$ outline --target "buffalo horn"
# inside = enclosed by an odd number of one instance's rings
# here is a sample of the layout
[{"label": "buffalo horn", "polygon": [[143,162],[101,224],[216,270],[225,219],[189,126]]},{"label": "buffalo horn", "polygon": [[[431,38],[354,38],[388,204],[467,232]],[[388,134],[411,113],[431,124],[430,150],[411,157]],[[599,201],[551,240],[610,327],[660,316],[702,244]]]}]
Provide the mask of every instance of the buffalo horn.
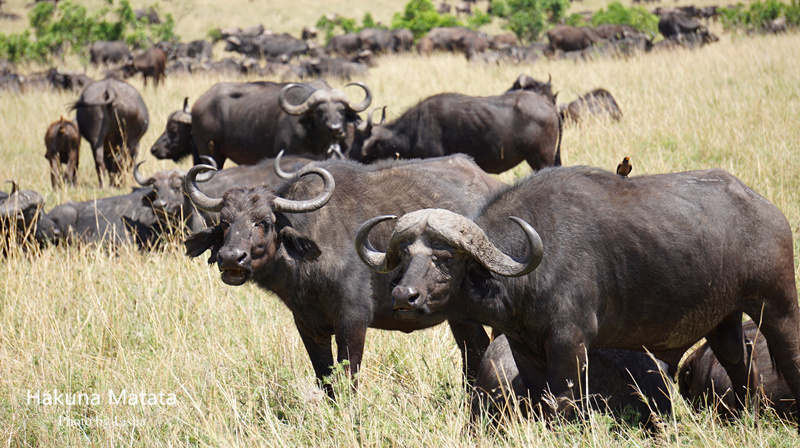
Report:
[{"label": "buffalo horn", "polygon": [[358,255],[364,264],[374,271],[380,273],[386,273],[391,271],[395,266],[388,268],[386,261],[386,254],[375,250],[369,242],[369,234],[376,225],[382,222],[393,219],[397,219],[396,215],[383,215],[371,219],[362,224],[356,232],[355,241],[355,245]]},{"label": "buffalo horn", "polygon": [[196,176],[200,173],[208,171],[216,171],[216,168],[209,165],[195,165],[188,172],[184,180],[184,189],[186,194],[195,205],[201,210],[209,212],[220,212],[225,202],[222,198],[210,198],[198,189]]},{"label": "buffalo horn", "polygon": [[37,192],[30,190],[17,191],[16,183],[14,183],[15,186],[11,195],[9,195],[4,202],[0,203],[0,217],[7,218],[20,218],[24,210],[25,210],[32,206],[39,208],[41,208],[44,203],[44,198]]},{"label": "buffalo horn", "polygon": [[354,104],[351,102],[346,103],[350,109],[355,112],[361,112],[367,109],[371,103],[372,99],[372,94],[370,89],[365,83],[361,82],[356,82],[345,85],[345,87],[354,86],[358,86],[362,88],[365,92],[365,98],[361,102]]},{"label": "buffalo horn", "polygon": [[7,183],[11,183],[12,185],[12,189],[10,193],[9,192],[9,196],[14,195],[18,190],[18,185],[16,181],[12,179],[13,180],[6,180]]},{"label": "buffalo horn", "polygon": [[335,185],[334,178],[327,170],[318,167],[314,167],[304,171],[300,176],[303,177],[312,174],[316,174],[322,177],[324,182],[323,189],[319,196],[313,199],[301,201],[276,197],[273,203],[275,212],[301,213],[314,211],[319,209],[325,205],[330,199],[334,193]]},{"label": "buffalo horn", "polygon": [[183,109],[182,107],[183,112],[189,113],[188,108],[188,103],[189,97],[185,97],[184,100],[183,105]]},{"label": "buffalo horn", "polygon": [[455,247],[462,249],[473,257],[487,269],[502,276],[511,277],[518,277],[529,273],[535,269],[542,260],[543,252],[543,247],[541,239],[538,234],[532,226],[518,217],[510,216],[511,220],[518,224],[525,234],[529,248],[529,255],[527,259],[515,259],[503,253],[492,243],[481,228],[473,221],[463,216],[444,210],[438,210],[439,213],[445,212],[451,216],[444,217],[448,221],[446,226],[436,226],[442,237]]},{"label": "buffalo horn", "polygon": [[305,85],[296,83],[290,83],[282,88],[279,94],[279,103],[282,109],[287,113],[291,115],[302,115],[309,111],[311,107],[328,98],[331,92],[327,90],[316,90],[305,100],[299,104],[295,105],[289,103],[287,98],[285,98],[287,92],[293,88],[299,87],[304,88],[309,88]]},{"label": "buffalo horn", "polygon": [[213,167],[215,169],[204,173],[198,174],[196,177],[197,182],[204,182],[208,181],[215,176],[218,167],[216,162],[214,158],[210,156],[206,155],[202,155],[198,157],[204,162],[203,164]]},{"label": "buffalo horn", "polygon": [[277,176],[282,179],[290,179],[294,173],[290,173],[283,170],[280,165],[282,157],[285,151],[282,149],[278,154],[274,162],[274,169]]},{"label": "buffalo horn", "polygon": [[139,171],[139,166],[146,162],[141,161],[134,166],[133,173],[134,178],[139,185],[144,186],[148,186],[155,182],[154,181],[153,177],[145,178]]}]

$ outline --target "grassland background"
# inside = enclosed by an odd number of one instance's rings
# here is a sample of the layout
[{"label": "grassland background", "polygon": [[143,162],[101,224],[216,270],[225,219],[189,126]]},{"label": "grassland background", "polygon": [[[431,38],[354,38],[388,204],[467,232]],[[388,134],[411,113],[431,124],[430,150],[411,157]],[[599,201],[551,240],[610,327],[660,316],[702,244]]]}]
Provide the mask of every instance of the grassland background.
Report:
[{"label": "grassland background", "polygon": [[[13,252],[0,261],[0,444],[7,446],[557,446],[797,446],[795,429],[767,416],[758,426],[747,420],[728,425],[716,423],[708,413],[694,414],[680,400],[659,437],[649,437],[639,430],[617,426],[604,415],[594,415],[583,424],[564,424],[548,430],[541,422],[511,425],[502,437],[483,431],[471,436],[467,430],[467,398],[460,381],[458,352],[445,326],[407,335],[369,330],[358,394],[343,394],[336,404],[323,398],[314,384],[313,372],[288,311],[275,297],[251,286],[226,287],[204,259],[187,260],[176,242],[161,251],[143,254],[127,246],[112,252],[102,247],[58,247],[30,253]],[[544,61],[518,66],[469,64],[462,56],[438,55],[428,58],[406,55],[382,57],[364,80],[374,89],[374,106],[387,105],[390,120],[426,96],[445,91],[487,96],[505,91],[521,72],[545,80],[550,74],[563,102],[593,88],[605,87],[616,96],[626,117],[618,123],[595,119],[565,130],[561,156],[565,165],[586,164],[612,170],[623,156],[631,156],[635,175],[718,167],[729,170],[784,211],[795,233],[795,254],[799,253],[800,209],[798,166],[800,150],[800,35],[736,36],[723,33],[721,41],[698,51],[650,54],[626,60],[606,59],[587,62]],[[52,191],[44,155],[43,131],[78,95],[72,93],[32,92],[0,95],[0,180],[13,178],[45,195],[48,210],[60,202],[106,196],[126,190],[98,190],[88,145],[83,141],[78,188]],[[399,1],[299,1],[289,2],[192,2],[177,31],[187,37],[201,37],[210,22],[223,26],[255,24],[295,33],[329,9],[357,17],[356,8],[370,9],[379,20],[404,4]],[[222,77],[170,77],[162,87],[143,89],[139,78],[130,81],[141,90],[152,120],[140,148],[145,173],[175,165],[170,161],[154,161],[147,150],[163,129],[167,115],[180,106],[185,95],[194,100]],[[176,406],[127,406],[103,404],[96,406],[40,406],[27,402],[28,392],[57,390],[79,392],[135,391],[176,393]],[[95,426],[82,431],[58,424],[62,418],[95,417],[144,422],[140,427]],[[506,182],[530,172],[526,165],[500,176]],[[162,2],[165,11],[187,3]],[[587,1],[577,9],[601,4]]]}]

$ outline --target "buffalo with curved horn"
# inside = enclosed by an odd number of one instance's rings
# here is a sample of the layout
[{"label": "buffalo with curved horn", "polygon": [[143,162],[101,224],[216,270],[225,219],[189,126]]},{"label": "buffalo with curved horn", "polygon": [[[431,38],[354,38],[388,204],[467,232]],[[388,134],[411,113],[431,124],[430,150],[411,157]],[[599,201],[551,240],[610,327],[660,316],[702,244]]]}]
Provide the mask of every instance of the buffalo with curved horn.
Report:
[{"label": "buffalo with curved horn", "polygon": [[[779,209],[722,169],[622,178],[612,173],[587,167],[545,169],[486,201],[472,220],[445,210],[417,211],[398,220],[385,255],[376,252],[363,243],[359,250],[368,267],[382,273],[392,268],[394,309],[423,316],[443,314],[451,318],[471,319],[505,333],[528,394],[536,405],[546,390],[556,396],[554,411],[568,415],[585,387],[580,387],[587,350],[606,348],[651,351],[674,371],[683,353],[704,336],[730,377],[737,408],[742,409],[758,386],[758,367],[748,358],[742,331],[742,313],[762,318],[762,331],[777,366],[796,400],[800,399],[800,311],[797,298],[791,226]],[[376,220],[364,222],[361,233],[367,233]],[[520,254],[520,260],[505,254]]]},{"label": "buffalo with curved horn", "polygon": [[306,155],[319,158],[324,157],[333,146],[338,145],[346,152],[356,125],[360,123],[359,112],[366,110],[372,100],[371,89],[364,83],[347,84],[364,90],[365,98],[358,102],[351,101],[343,91],[331,88],[325,81],[320,80],[305,84],[282,84],[266,82],[242,83],[217,83],[195,102],[190,115],[173,113],[168,121],[166,129],[150,150],[157,157],[178,160],[192,153],[195,164],[201,163],[199,155],[210,155],[221,169],[228,158],[240,165],[253,165],[266,158],[274,158],[279,150],[285,149],[287,154]]},{"label": "buffalo with curved horn", "polygon": [[[216,199],[200,192],[193,179],[196,174],[212,168],[196,165],[187,175],[186,192],[200,209],[220,213],[220,224],[194,234],[185,243],[188,255],[194,257],[210,250],[209,262],[218,264],[224,283],[238,286],[250,280],[262,288],[274,292],[292,312],[299,332],[320,382],[331,374],[334,357],[331,349],[332,337],[336,338],[339,362],[349,361],[349,373],[356,374],[361,366],[367,327],[408,332],[436,325],[446,320],[441,316],[420,316],[391,310],[390,280],[371,271],[359,262],[354,243],[357,225],[372,215],[401,214],[436,205],[462,213],[473,213],[485,197],[506,187],[480,169],[467,157],[460,155],[428,160],[395,161],[364,165],[351,160],[329,160],[316,163],[297,172],[278,187],[233,188]],[[450,325],[463,357],[466,378],[474,378],[481,357],[489,341],[482,325],[451,319]],[[374,230],[373,241],[382,249],[388,241],[387,228]],[[328,383],[325,390],[333,397],[333,388]]]}]

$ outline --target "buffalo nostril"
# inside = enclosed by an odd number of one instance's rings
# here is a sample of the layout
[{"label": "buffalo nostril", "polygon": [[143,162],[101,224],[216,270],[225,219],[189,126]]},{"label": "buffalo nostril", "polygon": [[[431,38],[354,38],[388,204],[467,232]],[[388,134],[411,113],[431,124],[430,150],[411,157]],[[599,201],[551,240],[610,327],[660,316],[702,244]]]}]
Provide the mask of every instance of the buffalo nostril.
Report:
[{"label": "buffalo nostril", "polygon": [[240,264],[241,264],[245,261],[247,257],[247,253],[242,250],[240,250],[235,252],[236,261]]},{"label": "buffalo nostril", "polygon": [[392,297],[393,301],[405,302],[409,304],[414,304],[420,296],[420,294],[415,288],[409,287],[397,287],[393,290]]}]

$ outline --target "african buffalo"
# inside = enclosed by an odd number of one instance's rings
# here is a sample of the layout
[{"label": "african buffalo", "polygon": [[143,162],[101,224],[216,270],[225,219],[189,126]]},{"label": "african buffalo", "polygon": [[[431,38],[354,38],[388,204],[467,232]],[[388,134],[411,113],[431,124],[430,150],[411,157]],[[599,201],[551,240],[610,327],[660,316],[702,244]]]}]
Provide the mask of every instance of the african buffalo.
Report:
[{"label": "african buffalo", "polygon": [[293,37],[286,33],[281,34],[267,35],[230,37],[226,41],[225,51],[233,51],[247,56],[272,60],[281,59],[279,60],[287,61],[298,55],[306,54],[309,50],[308,44],[304,41]]},{"label": "african buffalo", "polygon": [[[343,142],[348,123],[358,121],[357,113],[367,108],[372,99],[370,90],[364,83],[353,83],[365,91],[367,97],[359,103],[351,102],[342,91],[330,88],[323,80],[307,84],[280,84],[264,82],[248,83],[217,83],[195,102],[190,116],[183,114],[170,116],[166,131],[150,149],[154,156],[176,159],[192,153],[191,140],[196,147],[194,157],[195,164],[200,162],[199,155],[211,155],[220,168],[228,158],[238,164],[254,164],[265,158],[275,157],[282,148],[289,154],[309,154],[313,156],[324,156],[332,145]],[[192,137],[190,141],[187,133],[190,129]]]},{"label": "african buffalo", "polygon": [[95,66],[102,64],[107,65],[110,63],[124,62],[132,57],[126,43],[123,41],[96,41],[91,44],[89,49],[90,55],[90,62]]},{"label": "african buffalo", "polygon": [[196,152],[192,135],[192,117],[188,107],[188,97],[184,99],[183,108],[173,112],[168,116],[166,129],[152,146],[149,152],[159,159],[171,159],[176,162]]},{"label": "african buffalo", "polygon": [[520,91],[492,97],[473,97],[455,93],[445,93],[429,97],[407,111],[399,118],[389,124],[373,125],[372,116],[357,129],[353,145],[348,153],[349,157],[367,163],[380,159],[395,158],[421,158],[436,157],[456,153],[464,153],[472,156],[480,167],[490,173],[500,173],[512,168],[524,160],[535,170],[548,166],[560,165],[561,122],[554,104],[542,96],[530,92]]},{"label": "african buffalo", "polygon": [[185,58],[198,59],[202,61],[209,60],[212,58],[212,48],[209,42],[201,39],[189,42],[190,43],[181,43],[176,46],[175,51],[175,58]]},{"label": "african buffalo", "polygon": [[396,52],[406,52],[410,51],[413,46],[414,42],[414,38],[413,34],[410,30],[403,28],[400,28],[392,30],[392,34],[394,39],[393,50]]},{"label": "african buffalo", "polygon": [[153,78],[153,84],[157,87],[161,79],[165,77],[166,55],[164,51],[156,47],[154,47],[137,56],[123,66],[122,69],[124,77],[128,78],[138,73],[142,74],[144,86],[147,86],[147,81],[148,77]]},{"label": "african buffalo", "polygon": [[332,55],[340,55],[345,56],[357,53],[361,48],[361,40],[359,35],[354,33],[346,34],[332,37],[331,39],[325,48],[325,53]]},{"label": "african buffalo", "polygon": [[731,377],[739,409],[756,389],[758,375],[747,356],[742,331],[742,314],[763,317],[762,330],[779,371],[783,374],[796,400],[800,398],[800,372],[794,361],[800,359],[800,324],[793,254],[792,228],[780,210],[729,173],[717,169],[625,178],[590,167],[561,167],[538,172],[485,202],[473,219],[442,209],[421,210],[399,218],[384,254],[364,244],[372,227],[395,216],[380,216],[364,223],[355,236],[362,261],[378,272],[393,272],[392,308],[420,317],[443,314],[479,322],[506,334],[527,391],[536,405],[545,390],[552,392],[559,413],[570,414],[573,399],[579,396],[586,349],[611,348],[651,351],[674,370],[682,354],[704,336]]},{"label": "african buffalo", "polygon": [[543,96],[555,105],[557,95],[552,92],[551,76],[546,83],[537,80],[525,74],[521,74],[506,93],[523,90],[533,92]]},{"label": "african buffalo", "polygon": [[46,150],[45,157],[48,161],[50,166],[51,183],[54,188],[58,187],[61,181],[62,175],[61,164],[67,164],[67,168],[66,173],[63,173],[63,178],[73,186],[76,184],[78,166],[79,164],[80,134],[76,123],[70,120],[66,120],[62,117],[57,121],[53,122],[48,128],[44,138]]},{"label": "african buffalo", "polygon": [[[679,371],[678,380],[680,394],[689,401],[696,411],[709,405],[724,418],[732,418],[732,411],[736,406],[732,391],[730,378],[706,342],[686,358]],[[762,403],[773,408],[779,416],[788,418],[797,414],[797,407],[791,391],[786,381],[776,369],[766,341],[754,321],[748,320],[743,325],[744,335],[748,342],[748,357],[752,357],[757,365],[761,383]]]},{"label": "african buffalo", "polygon": [[658,29],[665,39],[677,41],[685,46],[692,47],[699,47],[705,44],[718,41],[718,37],[709,32],[707,27],[696,20],[679,11],[662,14],[659,20]]},{"label": "african buffalo", "polygon": [[616,101],[609,91],[599,88],[591,91],[579,97],[567,105],[563,104],[559,106],[559,112],[564,122],[580,122],[582,118],[591,115],[597,116],[604,115],[608,115],[612,120],[619,121],[622,117],[622,113]]},{"label": "african buffalo", "polygon": [[430,41],[432,45],[432,50],[455,52],[463,53],[469,56],[486,50],[489,46],[488,40],[482,37],[476,32],[470,29],[458,26],[460,27],[440,27],[431,29],[426,36]]},{"label": "african buffalo", "polygon": [[[671,381],[662,363],[643,353],[628,350],[596,349],[588,352],[588,390],[590,394],[587,401],[590,408],[604,412],[609,412],[618,418],[632,417],[631,423],[644,423],[650,427],[658,418],[657,414],[671,414],[672,406],[670,397]],[[527,392],[520,376],[506,336],[502,334],[490,344],[482,360],[471,395],[471,420],[474,424],[486,418],[495,423],[516,416],[515,405],[519,404],[519,415],[525,417],[529,416],[529,409],[526,404]],[[545,370],[540,370],[536,382],[546,382]]]},{"label": "african buffalo", "polygon": [[[191,179],[203,167],[193,167],[187,178],[187,192],[199,209],[220,213],[220,224],[193,235],[185,242],[188,256],[196,257],[210,249],[209,263],[218,263],[223,283],[241,285],[250,280],[277,295],[293,313],[295,322],[319,380],[329,375],[334,361],[331,350],[331,337],[335,335],[339,362],[349,360],[349,370],[354,376],[360,368],[367,327],[408,332],[437,325],[445,320],[434,315],[419,319],[391,311],[390,279],[375,274],[358,262],[353,242],[358,223],[375,214],[407,212],[435,204],[470,214],[485,196],[506,187],[476,166],[468,157],[457,155],[432,160],[390,161],[365,166],[350,160],[329,160],[310,165],[277,189],[262,187],[230,189],[220,198],[211,198],[199,192]],[[489,342],[482,326],[456,320],[449,323],[465,359],[468,378],[474,378],[480,358]],[[373,243],[383,248],[389,232],[376,232]],[[332,389],[329,384],[324,387],[332,397]]]},{"label": "african buffalo", "polygon": [[[138,162],[134,168],[134,179],[143,187],[150,187],[153,191],[146,197],[156,215],[165,225],[197,231],[204,229],[210,224],[218,224],[218,215],[197,210],[186,195],[183,187],[187,171],[176,169],[159,171],[148,177],[141,174],[138,168],[143,162]],[[197,176],[197,181],[202,182],[200,189],[206,195],[219,196],[229,189],[237,186],[248,187],[259,185],[264,185],[275,188],[285,180],[277,174],[275,167],[276,159],[265,159],[255,165],[241,165],[216,172],[214,176]],[[287,157],[280,162],[280,166],[283,171],[296,171],[313,160],[300,157]],[[213,167],[213,159],[203,155],[206,163]]]},{"label": "african buffalo", "polygon": [[43,217],[42,209],[45,199],[37,192],[30,190],[19,190],[16,181],[7,181],[12,183],[12,191],[8,193],[0,192],[0,242],[0,252],[7,253],[13,248],[27,245],[35,241],[43,244],[54,240],[59,237],[60,231],[52,222]]},{"label": "african buffalo", "polygon": [[125,195],[115,196],[80,202],[69,202],[56,206],[46,215],[46,219],[59,228],[61,239],[70,244],[87,243],[102,243],[114,246],[133,243],[142,248],[148,248],[155,244],[164,230],[149,201],[148,196],[150,189],[134,189],[134,191]]},{"label": "african buffalo", "polygon": [[90,84],[84,89],[79,98],[70,108],[76,110],[76,120],[81,134],[89,143],[93,153],[100,187],[103,187],[103,176],[109,176],[111,185],[120,185],[123,172],[129,169],[138,151],[139,140],[147,130],[149,123],[147,107],[136,89],[123,81],[110,77]]},{"label": "african buffalo", "polygon": [[578,27],[567,25],[557,25],[546,33],[549,41],[549,47],[550,51],[555,52],[559,50],[565,52],[583,50],[606,40],[601,37],[590,27]]}]

